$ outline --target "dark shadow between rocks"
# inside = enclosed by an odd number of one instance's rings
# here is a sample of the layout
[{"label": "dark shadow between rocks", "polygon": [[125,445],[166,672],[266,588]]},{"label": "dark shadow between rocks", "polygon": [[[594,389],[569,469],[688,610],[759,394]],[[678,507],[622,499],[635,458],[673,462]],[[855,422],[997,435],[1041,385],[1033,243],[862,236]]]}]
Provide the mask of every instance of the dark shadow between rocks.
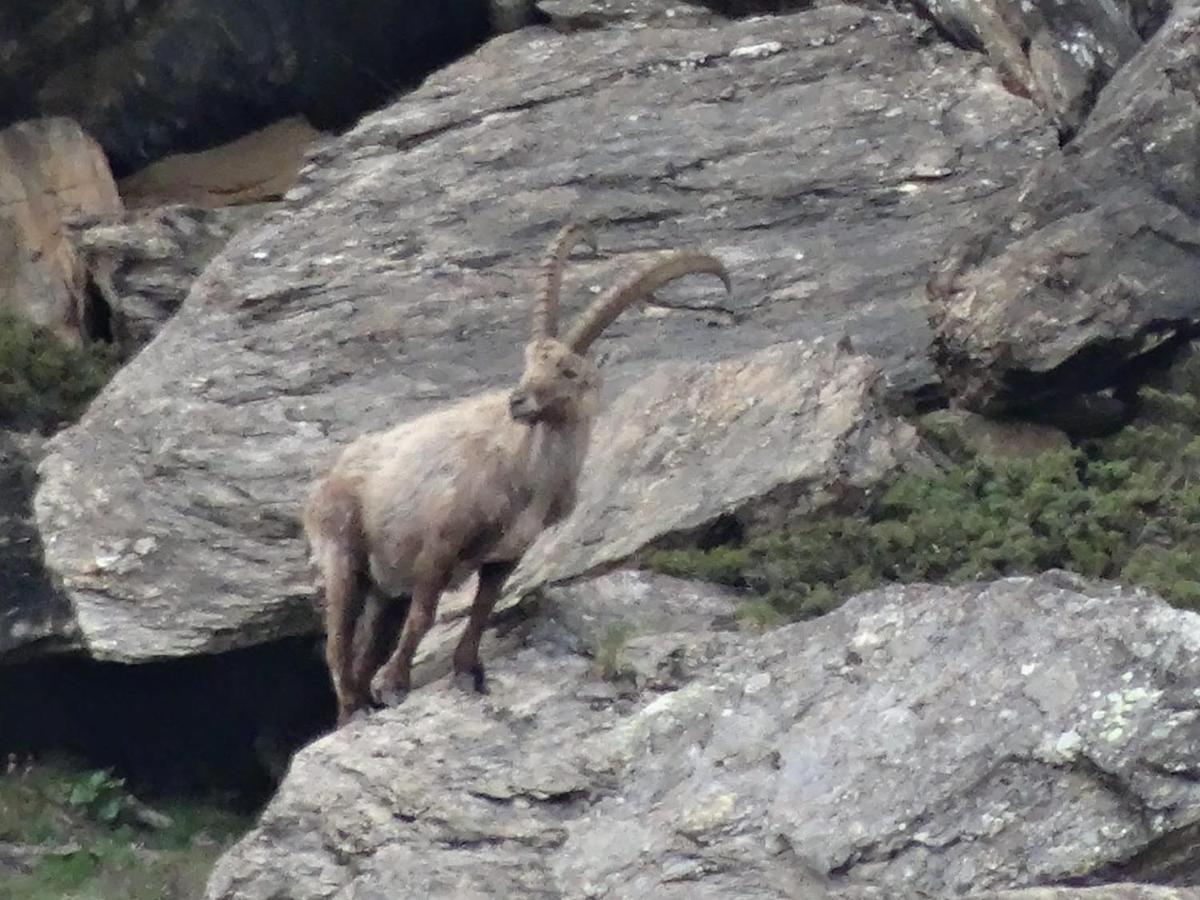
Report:
[{"label": "dark shadow between rocks", "polygon": [[80,657],[49,658],[0,668],[0,758],[65,754],[99,768],[113,768],[139,794],[217,793],[231,797],[236,805],[252,810],[265,801],[284,772],[292,752],[332,726],[334,709],[332,694],[317,642],[312,637],[287,639],[262,646],[215,655],[136,665],[99,662]]},{"label": "dark shadow between rocks", "polygon": [[1002,394],[1004,412],[1019,418],[1059,428],[1074,440],[1103,436],[1127,424],[1136,412],[1138,390],[1152,375],[1167,370],[1186,347],[1200,335],[1200,329],[1187,322],[1152,322],[1131,338],[1108,340],[1087,345],[1058,366],[1046,372],[1015,369],[1005,373],[1005,388]]}]

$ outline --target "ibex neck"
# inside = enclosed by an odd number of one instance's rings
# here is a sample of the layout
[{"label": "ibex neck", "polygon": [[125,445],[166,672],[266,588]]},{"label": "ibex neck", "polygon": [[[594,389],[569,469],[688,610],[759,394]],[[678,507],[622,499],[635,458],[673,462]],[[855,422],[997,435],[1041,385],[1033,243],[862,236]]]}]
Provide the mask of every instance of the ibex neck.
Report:
[{"label": "ibex neck", "polygon": [[590,436],[591,419],[583,418],[567,422],[553,423],[541,422],[530,427],[530,459],[535,470],[545,473],[548,482],[565,482],[573,484],[581,467]]}]

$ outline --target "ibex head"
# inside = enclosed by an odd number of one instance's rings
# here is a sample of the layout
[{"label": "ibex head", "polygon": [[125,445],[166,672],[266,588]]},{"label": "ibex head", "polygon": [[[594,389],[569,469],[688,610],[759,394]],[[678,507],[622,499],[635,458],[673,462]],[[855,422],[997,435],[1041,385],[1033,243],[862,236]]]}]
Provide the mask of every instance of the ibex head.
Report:
[{"label": "ibex head", "polygon": [[711,255],[688,251],[675,251],[667,254],[600,296],[584,311],[566,336],[558,339],[558,305],[563,268],[573,246],[583,241],[596,250],[594,235],[586,226],[575,223],[563,228],[552,243],[542,266],[542,288],[534,308],[532,341],[525,348],[525,369],[519,384],[510,397],[510,413],[517,421],[563,423],[593,416],[600,386],[599,368],[586,354],[591,344],[623,310],[660,287],[684,275],[700,273],[715,275],[723,281],[727,291],[731,290],[730,277],[721,262]]}]

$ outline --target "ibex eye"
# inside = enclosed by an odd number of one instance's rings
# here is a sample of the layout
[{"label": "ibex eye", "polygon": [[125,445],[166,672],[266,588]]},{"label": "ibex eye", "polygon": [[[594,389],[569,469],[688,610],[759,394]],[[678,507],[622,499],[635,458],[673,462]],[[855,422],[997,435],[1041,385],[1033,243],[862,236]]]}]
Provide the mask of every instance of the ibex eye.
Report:
[{"label": "ibex eye", "polygon": [[579,375],[578,371],[572,368],[565,368],[561,370],[561,374],[568,379],[574,379]]}]

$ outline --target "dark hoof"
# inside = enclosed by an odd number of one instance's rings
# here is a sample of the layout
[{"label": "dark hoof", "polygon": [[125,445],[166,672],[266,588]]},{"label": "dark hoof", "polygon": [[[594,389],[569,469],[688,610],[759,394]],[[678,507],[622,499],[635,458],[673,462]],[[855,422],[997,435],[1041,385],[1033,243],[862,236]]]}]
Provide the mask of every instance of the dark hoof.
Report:
[{"label": "dark hoof", "polygon": [[478,664],[465,671],[456,671],[452,677],[453,684],[460,690],[482,694],[490,693],[487,682],[485,671],[482,665]]},{"label": "dark hoof", "polygon": [[343,699],[338,705],[337,728],[365,717],[369,703],[368,698],[359,696],[351,696]]},{"label": "dark hoof", "polygon": [[369,714],[367,707],[358,707],[354,709],[342,712],[339,716],[337,726],[339,728],[349,724],[360,722],[366,719]]},{"label": "dark hoof", "polygon": [[409,693],[409,689],[393,685],[380,684],[378,679],[372,681],[370,690],[372,699],[377,707],[396,707],[403,703]]}]

